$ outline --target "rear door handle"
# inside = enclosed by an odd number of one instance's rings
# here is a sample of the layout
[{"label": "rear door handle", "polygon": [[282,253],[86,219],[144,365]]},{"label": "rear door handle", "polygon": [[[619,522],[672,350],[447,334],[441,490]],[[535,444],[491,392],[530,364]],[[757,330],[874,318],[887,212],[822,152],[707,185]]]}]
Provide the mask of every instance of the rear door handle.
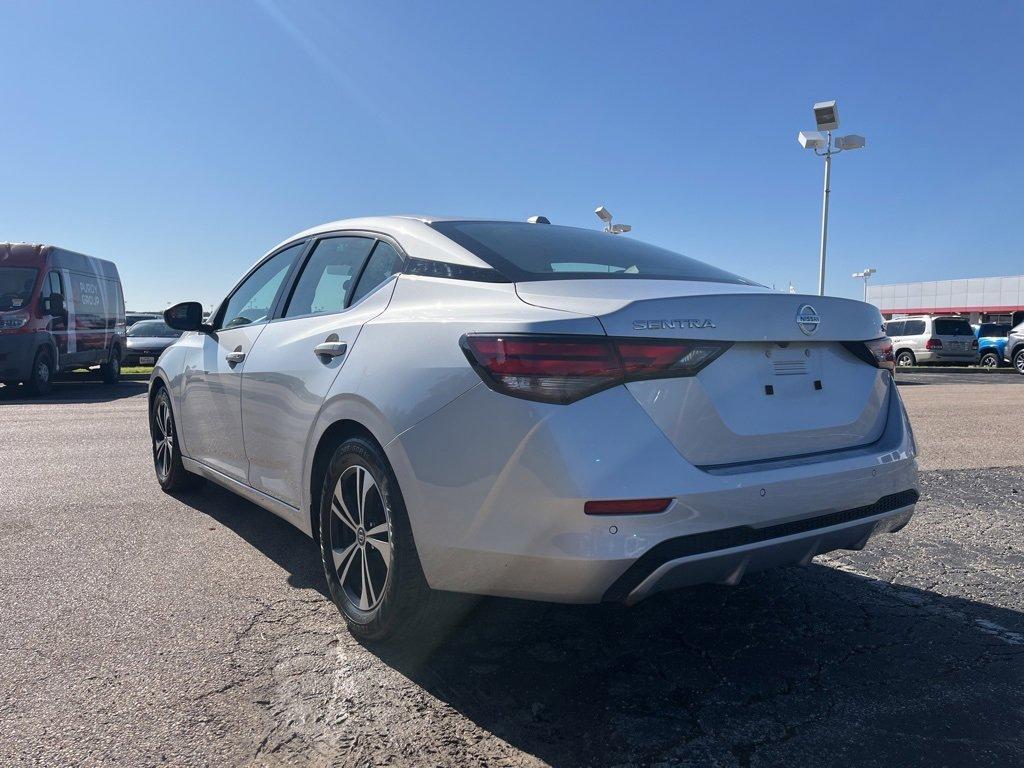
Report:
[{"label": "rear door handle", "polygon": [[225,360],[232,366],[237,364],[243,362],[246,356],[245,353],[240,350],[236,350],[225,355]]},{"label": "rear door handle", "polygon": [[339,341],[328,341],[315,346],[313,352],[319,357],[332,359],[344,355],[347,350],[347,344]]}]

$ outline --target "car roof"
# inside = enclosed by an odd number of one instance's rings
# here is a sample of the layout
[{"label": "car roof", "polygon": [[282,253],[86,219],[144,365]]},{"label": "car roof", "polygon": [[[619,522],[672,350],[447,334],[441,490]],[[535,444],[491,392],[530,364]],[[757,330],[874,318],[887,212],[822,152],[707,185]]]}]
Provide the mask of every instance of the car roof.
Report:
[{"label": "car roof", "polygon": [[383,234],[393,237],[411,257],[481,268],[490,268],[489,264],[428,225],[434,221],[449,221],[483,220],[464,217],[447,217],[415,215],[388,215],[343,219],[325,223],[299,232],[283,241],[268,253],[298,239],[337,231],[354,230]]}]

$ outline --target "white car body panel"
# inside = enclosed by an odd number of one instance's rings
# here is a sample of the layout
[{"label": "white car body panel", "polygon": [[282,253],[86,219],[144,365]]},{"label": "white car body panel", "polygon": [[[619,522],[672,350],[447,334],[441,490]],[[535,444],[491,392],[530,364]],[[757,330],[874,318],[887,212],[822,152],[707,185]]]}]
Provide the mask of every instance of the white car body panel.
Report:
[{"label": "white car body panel", "polygon": [[[205,334],[191,337],[197,342],[184,362],[184,377],[181,384],[180,414],[182,423],[187,425],[188,455],[233,479],[244,483],[248,481],[248,462],[244,450],[240,400],[243,364],[231,365],[225,357],[236,350],[248,355],[266,324],[261,323],[221,331],[215,336]],[[166,362],[161,357],[161,368],[166,369]]]},{"label": "white car body panel", "polygon": [[[891,375],[857,358],[843,343],[880,337],[878,309],[857,301],[776,293],[759,286],[668,280],[613,279],[492,282],[401,273],[343,313],[286,319],[209,334],[186,334],[162,356],[152,378],[170,391],[187,470],[202,474],[281,516],[311,535],[318,512],[317,450],[333,431],[353,424],[377,440],[391,463],[404,498],[425,577],[433,588],[565,602],[590,602],[612,598],[631,603],[661,589],[704,581],[737,582],[745,572],[780,563],[807,562],[820,551],[862,547],[872,535],[904,526],[916,501],[916,446]],[[512,397],[485,386],[458,343],[464,333],[517,333],[722,340],[733,344],[695,376],[629,381],[563,406]],[[351,229],[387,235],[410,257],[487,270],[488,264],[416,218],[377,217],[328,223],[283,242]],[[583,514],[588,500],[669,498],[669,509],[658,514],[599,516]],[[723,545],[645,563],[657,552],[724,531]],[[324,362],[311,349],[334,333],[348,345],[345,356]],[[821,318],[809,335],[796,321],[797,311],[809,303]],[[223,357],[240,345],[248,356],[232,369]]]},{"label": "white car body panel", "polygon": [[[357,339],[365,322],[380,314],[386,308],[396,281],[392,279],[342,313],[278,319],[267,324],[257,343],[245,361],[241,399],[245,452],[249,460],[248,485],[298,509],[303,501],[304,462],[311,429],[335,380],[354,352]],[[329,340],[344,343],[348,349],[344,355],[324,360],[313,353],[314,347]]]}]

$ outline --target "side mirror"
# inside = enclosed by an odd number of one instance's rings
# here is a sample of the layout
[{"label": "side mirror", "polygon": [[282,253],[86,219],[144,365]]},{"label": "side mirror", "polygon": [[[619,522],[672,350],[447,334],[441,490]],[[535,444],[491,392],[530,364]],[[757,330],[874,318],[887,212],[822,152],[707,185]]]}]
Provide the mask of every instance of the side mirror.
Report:
[{"label": "side mirror", "polygon": [[198,302],[182,302],[171,307],[164,312],[164,321],[172,329],[183,331],[209,331],[209,327],[204,325],[202,321],[203,311],[202,305]]},{"label": "side mirror", "polygon": [[63,297],[59,294],[51,294],[50,296],[44,297],[41,301],[42,312],[49,315],[56,316],[62,316],[65,312]]}]

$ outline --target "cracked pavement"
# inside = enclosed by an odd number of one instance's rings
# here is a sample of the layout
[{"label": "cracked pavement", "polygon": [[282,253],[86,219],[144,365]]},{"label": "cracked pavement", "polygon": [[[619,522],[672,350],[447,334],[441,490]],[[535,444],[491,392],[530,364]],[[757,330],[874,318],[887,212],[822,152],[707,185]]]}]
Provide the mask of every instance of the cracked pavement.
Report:
[{"label": "cracked pavement", "polygon": [[[381,655],[354,643],[327,597],[314,544],[278,518],[213,486],[179,500],[160,493],[149,463],[143,383],[125,382],[112,393],[98,385],[66,384],[45,401],[23,401],[0,389],[0,764],[7,766],[507,765],[516,766],[1024,765],[1024,603],[1020,588],[1024,564],[1024,465],[1017,435],[1001,435],[994,448],[985,421],[946,423],[935,403],[971,400],[984,414],[1000,410],[1023,377],[1010,386],[943,382],[903,388],[923,450],[922,500],[910,525],[898,534],[874,539],[865,550],[820,557],[810,566],[754,574],[737,587],[709,586],[657,596],[630,610],[481,599],[446,639],[430,646]],[[953,455],[943,444],[950,436],[975,454]],[[997,452],[999,469],[968,469]]]}]

